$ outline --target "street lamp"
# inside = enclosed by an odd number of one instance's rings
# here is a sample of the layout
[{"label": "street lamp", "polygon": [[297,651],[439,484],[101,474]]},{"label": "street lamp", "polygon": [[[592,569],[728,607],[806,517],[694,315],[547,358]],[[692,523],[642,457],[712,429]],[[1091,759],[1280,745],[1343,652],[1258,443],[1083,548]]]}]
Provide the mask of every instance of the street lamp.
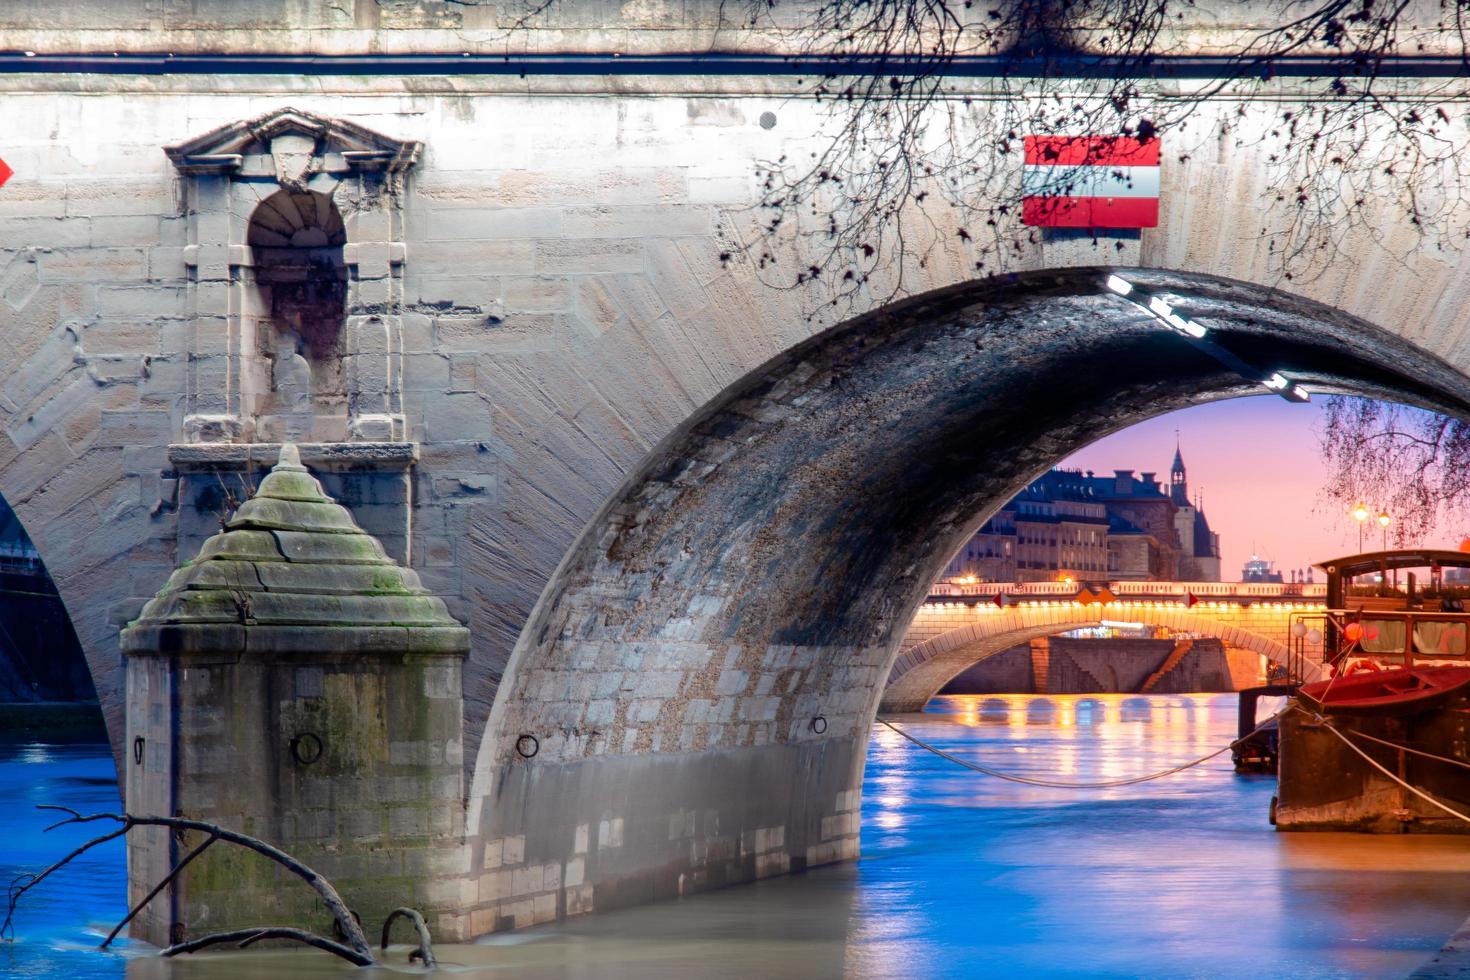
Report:
[{"label": "street lamp", "polygon": [[[1377,517],[1377,521],[1382,529],[1382,551],[1387,552],[1387,530],[1392,520],[1386,509],[1381,511]],[[1393,585],[1396,590],[1397,587],[1397,566],[1393,571]]]},{"label": "street lamp", "polygon": [[1366,505],[1360,500],[1350,512],[1353,518],[1357,521],[1359,526],[1358,543],[1358,552],[1362,554],[1363,548],[1363,535],[1365,523],[1370,516],[1370,512]]}]

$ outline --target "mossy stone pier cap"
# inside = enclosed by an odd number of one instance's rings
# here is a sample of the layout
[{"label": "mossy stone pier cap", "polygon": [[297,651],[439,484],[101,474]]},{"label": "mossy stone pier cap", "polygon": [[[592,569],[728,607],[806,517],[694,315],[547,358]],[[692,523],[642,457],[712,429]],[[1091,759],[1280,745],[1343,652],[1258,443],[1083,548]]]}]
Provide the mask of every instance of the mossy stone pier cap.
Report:
[{"label": "mossy stone pier cap", "polygon": [[358,527],[349,510],[327,495],[318,481],[302,464],[296,445],[284,444],[278,462],[220,531],[202,545],[198,557],[176,569],[137,619],[121,633],[124,654],[196,653],[468,655],[469,631],[450,616],[443,601],[424,590],[416,573],[392,561],[379,541]]}]

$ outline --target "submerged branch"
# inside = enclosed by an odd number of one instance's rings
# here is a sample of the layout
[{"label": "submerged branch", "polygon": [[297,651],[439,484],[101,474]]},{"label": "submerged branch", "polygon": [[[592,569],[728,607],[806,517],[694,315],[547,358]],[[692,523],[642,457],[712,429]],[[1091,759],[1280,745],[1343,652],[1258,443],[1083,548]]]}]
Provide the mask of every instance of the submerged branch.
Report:
[{"label": "submerged branch", "polygon": [[[122,826],[82,844],[40,872],[20,875],[10,885],[6,915],[0,926],[0,937],[14,941],[13,919],[19,900],[26,892],[91,848],[118,838],[136,827],[154,826],[205,833],[205,839],[175,863],[168,873],[117,923],[100,946],[105,949],[127,925],[198,857],[219,840],[256,852],[298,876],[316,891],[332,914],[345,944],[324,938],[302,929],[284,926],[263,926],[206,935],[165,948],[160,954],[168,957],[234,941],[241,949],[266,939],[283,939],[303,943],[331,953],[362,967],[376,963],[370,944],[357,917],[327,879],[291,855],[259,839],[209,822],[177,817],[115,813],[83,814],[69,807],[43,803],[38,809],[67,814],[47,829],[112,820]],[[392,924],[399,918],[408,918],[415,927],[419,943],[414,955],[422,959],[426,966],[435,966],[430,934],[422,915],[410,907],[395,908],[383,925],[382,938],[385,949]]]},{"label": "submerged branch", "polygon": [[207,935],[165,948],[159,954],[164,957],[170,957],[185,953],[191,953],[210,946],[234,942],[238,942],[238,948],[245,948],[256,942],[267,939],[285,939],[303,943],[334,954],[358,966],[373,966],[376,962],[370,954],[362,954],[356,950],[301,929],[286,927],[258,927]]},{"label": "submerged branch", "polygon": [[408,918],[414,925],[419,943],[417,950],[409,958],[416,956],[422,960],[425,967],[433,968],[437,962],[433,952],[429,931],[423,917],[417,910],[406,907],[400,907],[393,910],[384,921],[381,937],[381,949],[386,950],[389,941],[391,926],[400,917]]}]

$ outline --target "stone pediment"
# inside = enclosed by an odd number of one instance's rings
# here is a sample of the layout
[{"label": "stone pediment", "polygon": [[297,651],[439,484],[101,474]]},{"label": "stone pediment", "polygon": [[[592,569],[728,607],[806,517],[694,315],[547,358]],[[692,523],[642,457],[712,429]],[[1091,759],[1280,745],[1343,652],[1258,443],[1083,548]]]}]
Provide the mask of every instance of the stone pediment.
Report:
[{"label": "stone pediment", "polygon": [[276,175],[283,185],[297,184],[311,173],[369,171],[394,173],[405,170],[416,162],[423,146],[421,142],[398,140],[356,124],[288,107],[251,119],[228,124],[186,141],[164,148],[166,154],[182,174],[224,174],[249,169],[249,160],[272,157]]}]

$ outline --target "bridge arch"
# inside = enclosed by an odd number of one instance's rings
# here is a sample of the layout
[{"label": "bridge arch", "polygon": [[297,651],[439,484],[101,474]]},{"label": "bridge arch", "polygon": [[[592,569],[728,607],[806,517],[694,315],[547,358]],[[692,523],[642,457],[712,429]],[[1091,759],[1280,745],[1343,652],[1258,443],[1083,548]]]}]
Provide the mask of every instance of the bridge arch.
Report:
[{"label": "bridge arch", "polygon": [[[1275,662],[1285,662],[1289,653],[1287,646],[1273,637],[1188,610],[1129,605],[1125,614],[1107,605],[1081,606],[1070,602],[1015,608],[981,616],[972,622],[923,641],[898,654],[882,695],[879,710],[883,712],[917,711],[951,679],[969,667],[1014,646],[1036,638],[1101,624],[1103,620],[1124,617],[1129,621],[1168,628],[1176,631],[1216,636],[1227,644],[1255,652]],[[1318,679],[1320,668],[1310,662],[1305,668],[1309,679]]]},{"label": "bridge arch", "polygon": [[[859,797],[868,731],[904,631],[934,577],[967,536],[1022,486],[1075,449],[1138,421],[1193,404],[1260,391],[1104,288],[1107,270],[1086,268],[1028,273],[952,286],[860,317],[792,347],[726,389],[657,445],[604,505],[563,559],[516,643],[480,746],[471,801],[472,864],[510,847],[523,848],[526,862],[577,864],[580,884],[558,890],[565,909],[577,911],[799,868],[856,855]],[[1470,382],[1458,369],[1397,336],[1334,308],[1253,284],[1196,274],[1136,268],[1125,275],[1164,294],[1238,358],[1288,373],[1314,389],[1374,395],[1463,415],[1470,410]],[[533,759],[516,750],[528,733],[539,741]],[[589,832],[604,844],[586,859]],[[503,911],[518,895],[486,900]]]}]

